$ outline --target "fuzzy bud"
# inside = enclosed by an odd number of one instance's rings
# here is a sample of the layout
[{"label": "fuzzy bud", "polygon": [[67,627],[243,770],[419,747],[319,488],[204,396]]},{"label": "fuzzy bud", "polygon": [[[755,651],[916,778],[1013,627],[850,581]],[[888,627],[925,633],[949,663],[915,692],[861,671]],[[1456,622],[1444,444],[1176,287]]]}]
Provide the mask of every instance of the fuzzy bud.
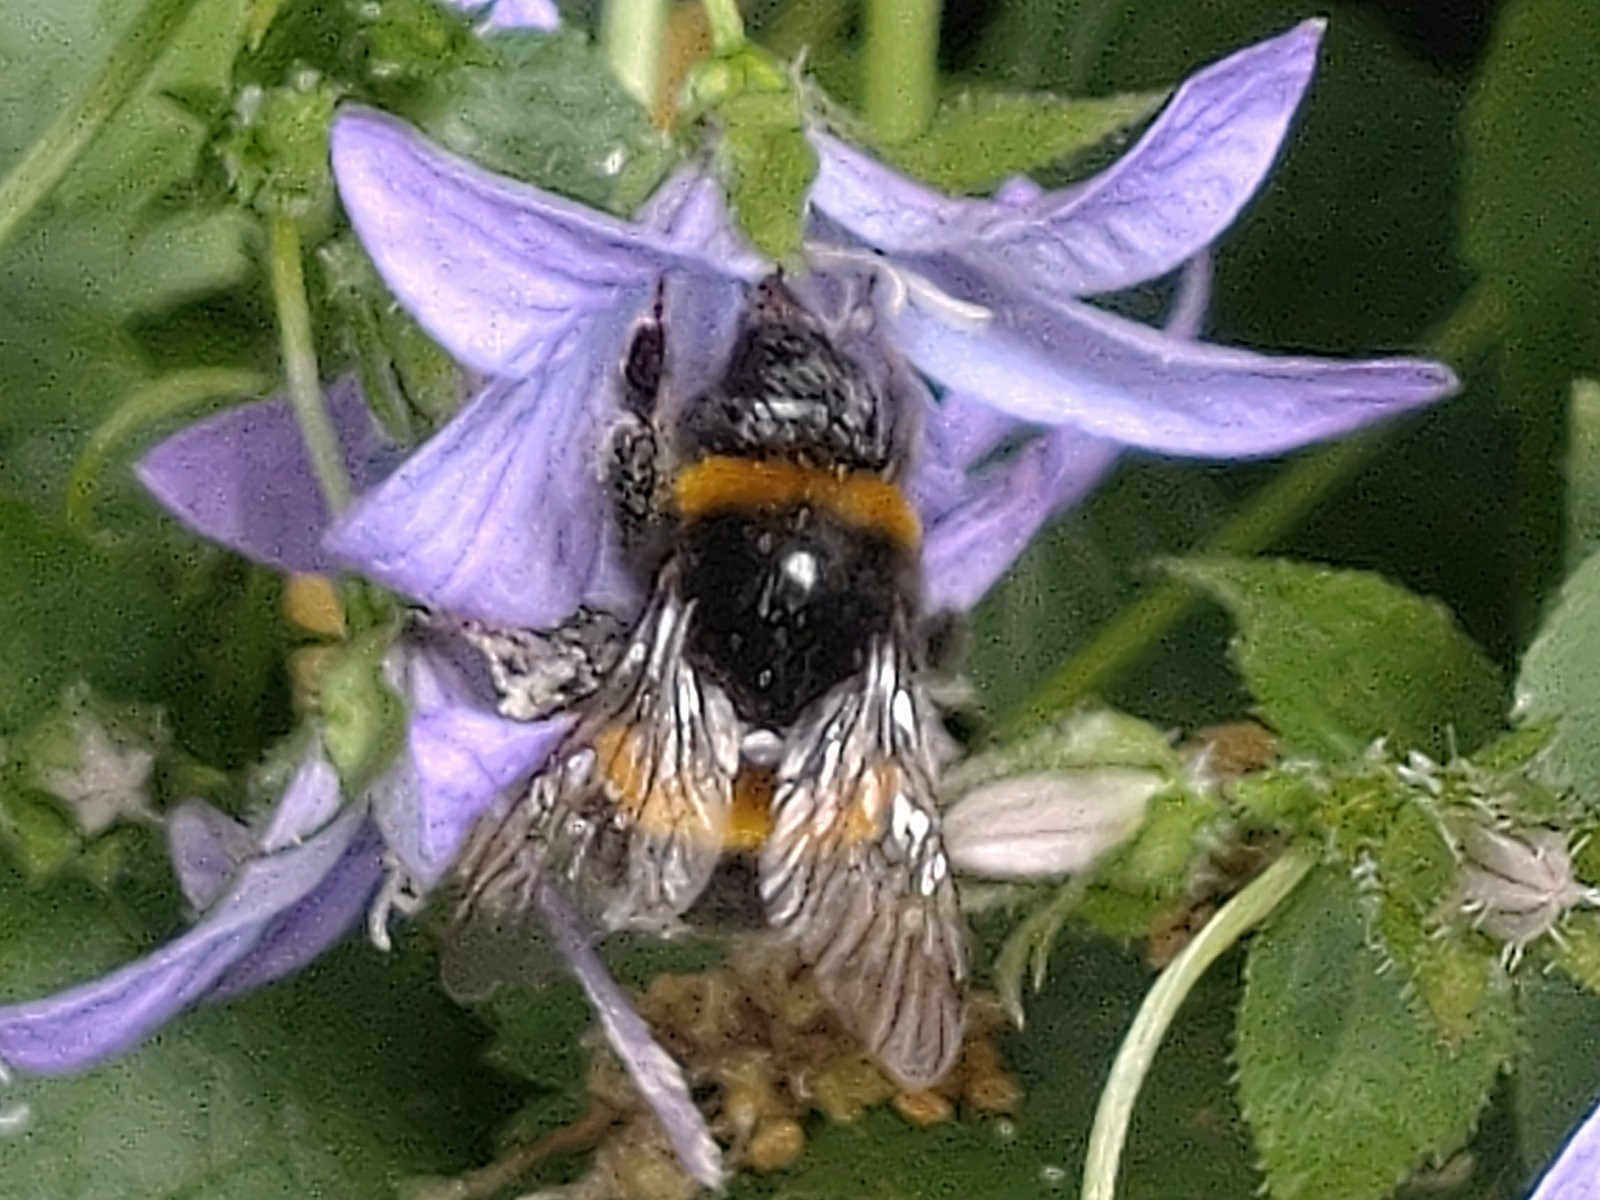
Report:
[{"label": "fuzzy bud", "polygon": [[1149,799],[1168,784],[1168,778],[1156,771],[1129,766],[1031,772],[997,780],[972,789],[945,813],[943,829],[946,850],[955,871],[991,878],[1017,880],[1056,877],[1084,870],[1100,856],[1123,843],[1140,828]]}]

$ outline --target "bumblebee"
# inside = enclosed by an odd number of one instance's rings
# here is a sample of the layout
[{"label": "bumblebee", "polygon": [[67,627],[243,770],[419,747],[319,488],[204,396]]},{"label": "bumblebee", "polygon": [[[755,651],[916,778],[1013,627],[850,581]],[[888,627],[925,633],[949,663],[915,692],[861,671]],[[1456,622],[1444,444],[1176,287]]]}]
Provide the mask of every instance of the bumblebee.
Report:
[{"label": "bumblebee", "polygon": [[463,915],[510,919],[534,909],[535,888],[555,884],[596,930],[679,931],[728,879],[748,889],[765,925],[796,947],[834,1010],[902,1086],[930,1085],[950,1068],[962,1043],[967,972],[966,934],[943,846],[934,794],[938,716],[921,683],[920,521],[899,485],[907,470],[914,416],[885,369],[811,311],[777,275],[752,288],[731,352],[713,386],[675,403],[664,396],[667,340],[660,299],[634,330],[617,381],[624,412],[604,455],[621,541],[649,588],[641,617],[626,630],[606,615],[583,611],[563,629],[533,635],[468,626],[468,636],[487,656],[505,712],[526,717],[569,708],[575,724],[532,782],[479,821],[455,870]]}]

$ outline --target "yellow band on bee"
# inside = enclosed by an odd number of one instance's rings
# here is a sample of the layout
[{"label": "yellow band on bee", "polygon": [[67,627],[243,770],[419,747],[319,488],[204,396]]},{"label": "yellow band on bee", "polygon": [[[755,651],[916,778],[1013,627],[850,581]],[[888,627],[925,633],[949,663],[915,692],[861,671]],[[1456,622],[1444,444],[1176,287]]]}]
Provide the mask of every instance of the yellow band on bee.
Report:
[{"label": "yellow band on bee", "polygon": [[841,473],[779,459],[759,459],[712,454],[680,470],[673,482],[677,510],[687,521],[751,509],[775,509],[805,505],[825,511],[846,525],[881,535],[908,549],[917,547],[921,534],[920,519],[898,487],[870,471]]}]

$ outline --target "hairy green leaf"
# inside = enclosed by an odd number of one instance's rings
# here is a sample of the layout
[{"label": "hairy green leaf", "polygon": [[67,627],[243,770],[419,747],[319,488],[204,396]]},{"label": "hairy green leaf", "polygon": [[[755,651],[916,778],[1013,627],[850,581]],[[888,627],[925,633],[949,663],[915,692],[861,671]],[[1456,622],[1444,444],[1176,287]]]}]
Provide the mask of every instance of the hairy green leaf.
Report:
[{"label": "hairy green leaf", "polygon": [[1381,736],[1397,750],[1416,748],[1436,758],[1447,758],[1453,750],[1470,751],[1500,727],[1503,698],[1498,670],[1440,603],[1413,595],[1373,574],[1285,561],[1196,558],[1168,562],[1173,574],[1208,592],[1231,613],[1240,631],[1231,644],[1233,658],[1267,720],[1294,750],[1334,758],[1352,758]]},{"label": "hairy green leaf", "polygon": [[1594,666],[1600,659],[1600,556],[1598,552],[1583,562],[1564,583],[1557,602],[1524,656],[1516,684],[1514,716],[1523,725],[1549,727],[1549,741],[1534,761],[1536,771],[1555,787],[1575,789],[1593,811],[1600,811],[1600,673]]},{"label": "hairy green leaf", "polygon": [[[1521,1001],[1525,1016],[1524,1030],[1511,1082],[1511,1106],[1516,1124],[1517,1143],[1524,1165],[1532,1176],[1545,1170],[1571,1131],[1600,1098],[1600,1062],[1593,1053],[1594,1030],[1600,1027],[1600,996],[1584,991],[1559,975],[1529,972],[1523,983]],[[1522,1182],[1531,1187],[1532,1177]]]},{"label": "hairy green leaf", "polygon": [[815,153],[804,135],[802,117],[796,96],[787,92],[747,92],[723,104],[718,111],[726,122],[718,152],[730,203],[748,238],[763,254],[777,262],[790,262],[799,254],[805,196],[818,167]]},{"label": "hairy green leaf", "polygon": [[1130,92],[1095,98],[1070,99],[1043,93],[1017,93],[974,86],[941,103],[926,132],[911,140],[876,147],[890,163],[946,192],[986,194],[1011,175],[1062,162],[1149,118],[1169,94],[1163,90]]},{"label": "hairy green leaf", "polygon": [[439,74],[398,107],[443,145],[486,166],[614,212],[628,213],[645,197],[675,157],[671,141],[651,124],[648,113],[619,85],[599,50],[578,32],[556,36],[528,35],[496,37],[493,62],[467,63]]},{"label": "hairy green leaf", "polygon": [[1427,1158],[1448,1155],[1466,1142],[1513,1042],[1509,1026],[1492,1023],[1452,1051],[1446,1049],[1408,1006],[1396,972],[1380,973],[1381,959],[1365,945],[1355,889],[1339,872],[1325,867],[1307,879],[1251,945],[1236,1031],[1241,1104],[1255,1134],[1260,1160],[1274,1200],[1380,1200]]}]

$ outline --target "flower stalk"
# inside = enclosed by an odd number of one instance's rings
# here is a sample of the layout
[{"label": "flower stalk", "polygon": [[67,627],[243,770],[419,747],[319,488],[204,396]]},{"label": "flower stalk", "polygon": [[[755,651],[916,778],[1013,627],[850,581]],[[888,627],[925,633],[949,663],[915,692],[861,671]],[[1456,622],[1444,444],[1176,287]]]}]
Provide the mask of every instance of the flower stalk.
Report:
[{"label": "flower stalk", "polygon": [[1083,1200],[1113,1200],[1120,1157],[1133,1107],[1159,1044],[1185,998],[1206,970],[1248,930],[1269,915],[1294,889],[1314,865],[1314,858],[1302,850],[1289,850],[1233,897],[1170,963],[1147,994],[1119,1050],[1099,1101],[1085,1163],[1082,1193]]},{"label": "flower stalk", "polygon": [[601,26],[601,36],[608,63],[623,87],[647,110],[655,112],[660,101],[662,50],[665,41],[667,0],[608,0],[604,9]]},{"label": "flower stalk", "polygon": [[303,274],[300,237],[291,215],[275,211],[268,217],[270,270],[275,306],[277,311],[290,400],[318,488],[330,513],[336,515],[349,506],[352,487],[343,465],[338,435],[323,403]]},{"label": "flower stalk", "polygon": [[729,55],[738,50],[744,43],[745,39],[743,22],[735,0],[703,0],[703,5],[711,34],[714,53],[719,56]]},{"label": "flower stalk", "polygon": [[864,106],[871,128],[887,143],[909,140],[924,131],[932,117],[936,101],[940,0],[870,0],[867,11],[863,85]]},{"label": "flower stalk", "polygon": [[76,104],[63,111],[0,184],[0,246],[7,242],[24,220],[51,191],[106,124],[138,90],[192,8],[196,0],[150,0],[117,43],[103,70]]}]

